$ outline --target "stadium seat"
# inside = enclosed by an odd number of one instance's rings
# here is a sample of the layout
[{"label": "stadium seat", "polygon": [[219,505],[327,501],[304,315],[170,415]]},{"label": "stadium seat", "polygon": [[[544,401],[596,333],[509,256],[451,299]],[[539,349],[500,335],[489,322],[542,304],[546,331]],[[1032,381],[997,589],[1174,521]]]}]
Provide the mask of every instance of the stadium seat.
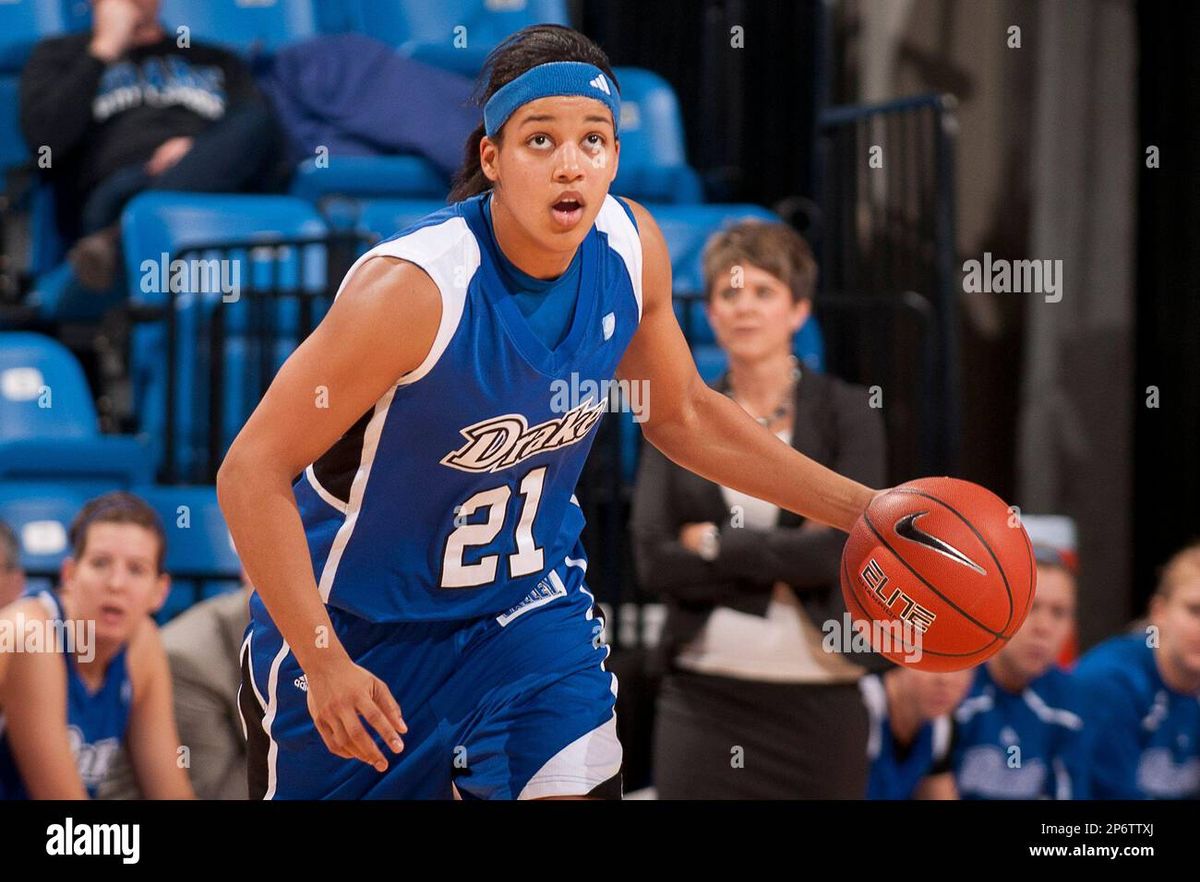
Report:
[{"label": "stadium seat", "polygon": [[32,332],[0,332],[0,479],[43,480],[104,480],[122,487],[151,478],[152,469],[144,442],[131,437],[100,434],[91,394],[82,371],[73,355],[57,341]]},{"label": "stadium seat", "polygon": [[414,199],[444,197],[449,189],[449,182],[431,162],[423,157],[414,155],[390,156],[348,156],[336,157],[325,167],[318,167],[314,159],[305,160],[298,168],[291,187],[291,194],[317,204],[323,199],[332,196]]},{"label": "stadium seat", "polygon": [[316,36],[327,17],[317,7],[329,0],[184,0],[162,0],[160,20],[170,33],[183,25],[189,28],[192,39],[223,45],[247,54],[270,53],[284,45]]},{"label": "stadium seat", "polygon": [[43,38],[64,33],[72,29],[72,20],[69,11],[72,5],[71,0],[1,0],[0,5],[0,72],[16,73],[20,71],[34,45]]},{"label": "stadium seat", "polygon": [[[326,252],[323,245],[267,247],[279,239],[324,238],[329,229],[310,203],[288,196],[222,195],[154,192],[140,194],[128,204],[122,218],[122,240],[132,303],[147,306],[165,306],[169,297],[162,289],[163,254],[174,260],[189,246],[223,243],[246,243],[223,252],[209,251],[192,255],[199,261],[223,260],[222,269],[240,288],[231,301],[218,292],[181,294],[175,300],[179,344],[175,364],[178,385],[174,426],[177,442],[175,465],[187,476],[208,453],[208,382],[211,372],[207,349],[200,338],[201,330],[219,307],[226,328],[225,375],[227,382],[221,428],[222,443],[228,445],[258,401],[257,387],[270,380],[259,376],[250,338],[255,314],[240,289],[318,293],[326,288]],[[165,452],[161,436],[166,426],[167,344],[165,321],[135,326],[129,358],[135,409],[143,430],[156,440],[156,459]],[[268,312],[272,336],[269,370],[274,373],[298,343],[300,307],[295,298],[282,298]]]},{"label": "stadium seat", "polygon": [[215,488],[210,485],[182,486],[146,486],[134,488],[133,492],[145,499],[159,514],[167,537],[165,567],[174,582],[166,603],[156,618],[163,623],[200,600],[237,586],[240,582],[241,566],[217,500]]},{"label": "stadium seat", "polygon": [[0,519],[11,527],[20,545],[20,562],[29,579],[30,588],[56,583],[59,569],[64,558],[70,554],[69,527],[75,516],[87,501],[112,490],[112,485],[104,482],[53,482],[0,481]]},{"label": "stadium seat", "polygon": [[711,383],[719,377],[726,369],[728,361],[725,351],[715,344],[702,344],[693,347],[692,352],[698,372],[706,383]]},{"label": "stadium seat", "polygon": [[621,98],[620,141],[620,159],[617,177],[612,186],[612,192],[641,202],[687,204],[704,202],[699,175],[687,164],[683,126],[678,101],[672,88],[662,77],[650,71],[637,68],[618,68],[614,71],[620,86]]},{"label": "stadium seat", "polygon": [[17,74],[0,74],[0,173],[29,162],[30,156],[19,127],[19,83]]},{"label": "stadium seat", "polygon": [[731,223],[746,219],[757,219],[765,221],[779,221],[779,217],[761,206],[745,204],[706,204],[702,205],[646,205],[662,230],[671,258],[674,291],[678,294],[699,293],[703,286],[701,259],[703,248],[709,236]]},{"label": "stadium seat", "polygon": [[425,216],[444,207],[446,203],[442,200],[399,200],[379,199],[377,200],[363,200],[358,203],[358,211],[356,227],[360,232],[386,238],[415,223]]},{"label": "stadium seat", "polygon": [[442,0],[432,3],[421,0],[345,0],[350,25],[353,29],[397,46],[402,53],[431,64],[471,76],[478,73],[488,52],[509,35],[530,24],[541,23],[568,24],[565,1],[561,0]]}]

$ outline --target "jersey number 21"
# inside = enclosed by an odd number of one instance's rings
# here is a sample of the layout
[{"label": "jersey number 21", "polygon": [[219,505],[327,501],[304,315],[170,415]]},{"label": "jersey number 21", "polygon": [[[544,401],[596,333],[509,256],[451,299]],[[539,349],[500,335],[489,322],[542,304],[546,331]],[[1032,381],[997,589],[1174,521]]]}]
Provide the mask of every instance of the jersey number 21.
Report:
[{"label": "jersey number 21", "polygon": [[[500,554],[483,555],[476,563],[466,564],[463,560],[464,551],[471,546],[485,546],[492,542],[504,527],[511,490],[508,483],[497,487],[475,493],[459,507],[456,519],[466,519],[481,508],[488,508],[488,519],[485,523],[462,524],[454,529],[447,538],[443,559],[441,588],[463,588],[478,587],[496,580]],[[532,529],[540,501],[547,466],[530,470],[520,481],[519,493],[524,497],[515,531],[516,552],[507,554],[510,580],[540,572],[544,566],[543,549],[535,544]]]}]

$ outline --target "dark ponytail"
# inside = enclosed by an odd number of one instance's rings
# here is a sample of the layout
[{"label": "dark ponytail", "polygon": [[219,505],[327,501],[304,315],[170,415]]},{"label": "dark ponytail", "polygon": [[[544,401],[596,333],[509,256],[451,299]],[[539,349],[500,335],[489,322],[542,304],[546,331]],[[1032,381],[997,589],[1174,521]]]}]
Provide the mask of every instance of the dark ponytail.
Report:
[{"label": "dark ponytail", "polygon": [[[591,40],[577,31],[560,25],[540,24],[524,28],[504,40],[487,57],[476,88],[475,100],[480,108],[498,90],[528,70],[540,64],[559,61],[578,61],[592,64],[599,68],[619,87],[606,54]],[[455,176],[448,201],[456,202],[482,193],[494,186],[481,169],[478,149],[485,133],[482,122],[467,139],[462,166]],[[502,127],[493,139],[499,143],[503,134]]]}]

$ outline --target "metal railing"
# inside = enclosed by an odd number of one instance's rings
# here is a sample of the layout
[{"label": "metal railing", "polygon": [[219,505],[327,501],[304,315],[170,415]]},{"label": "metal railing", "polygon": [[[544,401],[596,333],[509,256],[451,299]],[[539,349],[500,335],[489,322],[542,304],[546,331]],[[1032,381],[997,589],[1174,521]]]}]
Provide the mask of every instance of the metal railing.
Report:
[{"label": "metal railing", "polygon": [[902,290],[928,293],[936,328],[932,383],[926,391],[930,399],[920,426],[920,459],[916,466],[921,473],[953,472],[958,461],[961,417],[959,359],[959,312],[956,281],[954,152],[957,134],[956,100],[949,95],[925,94],[872,105],[833,107],[819,114],[817,196],[820,212],[812,233],[821,268],[821,290],[859,292],[881,298]]},{"label": "metal railing", "polygon": [[[164,330],[165,374],[162,426],[162,460],[158,478],[163,483],[212,483],[230,442],[266,390],[286,355],[308,336],[328,308],[347,269],[374,237],[355,232],[337,232],[313,237],[276,238],[260,241],[217,241],[191,245],[171,255],[170,266],[212,261],[238,263],[249,277],[230,303],[220,291],[171,290],[163,292],[165,302],[133,305],[127,309],[134,324],[144,326],[157,324]],[[229,352],[234,335],[243,352],[246,369],[241,376],[229,376]],[[227,398],[234,393],[244,412],[230,412]],[[146,370],[135,361],[147,356],[130,353],[132,370]],[[190,355],[188,378],[184,380],[183,354]]]}]

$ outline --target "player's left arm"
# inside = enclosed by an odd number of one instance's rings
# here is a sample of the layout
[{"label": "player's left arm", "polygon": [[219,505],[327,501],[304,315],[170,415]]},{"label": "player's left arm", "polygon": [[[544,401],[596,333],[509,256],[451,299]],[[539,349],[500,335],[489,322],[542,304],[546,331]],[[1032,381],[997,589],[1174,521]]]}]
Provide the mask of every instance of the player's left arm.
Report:
[{"label": "player's left arm", "polygon": [[130,642],[128,652],[129,675],[133,686],[133,699],[126,738],[127,751],[141,791],[147,799],[193,799],[194,793],[186,771],[186,765],[180,762],[180,745],[172,704],[172,685],[169,665],[157,626],[148,618],[140,624]]},{"label": "player's left arm", "polygon": [[640,324],[618,367],[618,379],[642,384],[647,418],[641,424],[644,437],[673,462],[709,480],[772,503],[813,520],[848,532],[876,492],[819,464],[789,446],[750,417],[738,404],[706,385],[697,372],[690,350],[673,313],[669,254],[661,232],[650,214],[640,205],[628,199],[638,224],[643,256],[643,306]]}]

